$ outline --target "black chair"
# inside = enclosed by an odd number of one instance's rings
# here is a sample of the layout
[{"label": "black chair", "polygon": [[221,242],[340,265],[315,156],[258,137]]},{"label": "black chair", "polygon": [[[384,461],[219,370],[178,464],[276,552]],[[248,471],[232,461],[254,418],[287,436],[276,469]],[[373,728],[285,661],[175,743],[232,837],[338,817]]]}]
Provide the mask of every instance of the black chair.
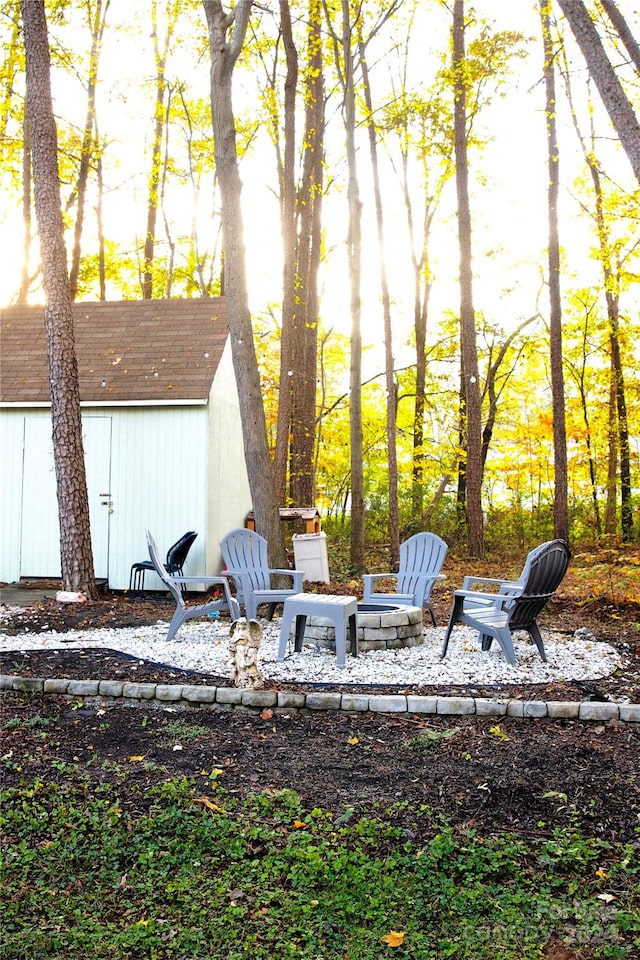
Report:
[{"label": "black chair", "polygon": [[[168,549],[164,566],[168,574],[172,576],[176,575],[183,577],[183,568],[192,545],[198,535],[195,531],[188,531]],[[144,579],[147,571],[154,571],[155,567],[150,559],[132,564],[130,575],[129,592],[130,596],[141,596],[144,590]],[[183,585],[183,593],[186,597],[186,590]]]},{"label": "black chair", "polygon": [[[199,576],[189,577],[170,575],[162,563],[154,539],[148,530],[146,534],[152,567],[163,582],[176,604],[176,608],[170,624],[166,640],[172,640],[183,622],[191,619],[206,617],[211,613],[227,609],[233,622],[240,617],[240,609],[237,601],[231,595],[227,578],[223,576],[210,577],[206,576]],[[219,596],[198,604],[186,606],[184,596],[184,588],[186,583],[191,584],[200,583],[210,588],[215,585],[219,590]]]},{"label": "black chair", "polygon": [[[516,665],[511,632],[517,630],[526,631],[535,643],[543,661],[547,660],[544,645],[537,622],[537,618],[557,589],[565,575],[570,559],[569,547],[564,540],[557,539],[545,543],[531,551],[528,556],[519,580],[512,582],[479,577],[465,577],[462,590],[455,591],[454,601],[444,638],[441,656],[445,657],[453,625],[457,623],[467,624],[478,630],[482,650],[489,650],[493,639],[497,640],[509,664]],[[483,593],[474,589],[474,584],[488,584],[498,588],[498,593]]]}]

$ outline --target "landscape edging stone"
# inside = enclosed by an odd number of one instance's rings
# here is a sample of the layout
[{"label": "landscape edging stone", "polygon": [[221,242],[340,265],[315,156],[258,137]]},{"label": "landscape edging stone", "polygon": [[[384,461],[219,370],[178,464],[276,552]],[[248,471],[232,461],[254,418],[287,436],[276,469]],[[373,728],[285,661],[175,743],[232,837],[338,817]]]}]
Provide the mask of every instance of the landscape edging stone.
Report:
[{"label": "landscape edging stone", "polygon": [[277,706],[279,712],[338,710],[349,712],[399,713],[444,715],[507,716],[521,718],[578,719],[582,721],[614,721],[640,723],[640,704],[586,701],[550,701],[494,700],[483,698],[443,697],[439,696],[342,694],[337,692],[248,690],[200,685],[161,684],[98,680],[44,679],[0,674],[0,691],[39,693],[108,701],[112,704],[119,700],[145,702],[154,701],[159,705],[172,703],[184,706],[204,705],[220,709],[262,709],[267,706]]}]

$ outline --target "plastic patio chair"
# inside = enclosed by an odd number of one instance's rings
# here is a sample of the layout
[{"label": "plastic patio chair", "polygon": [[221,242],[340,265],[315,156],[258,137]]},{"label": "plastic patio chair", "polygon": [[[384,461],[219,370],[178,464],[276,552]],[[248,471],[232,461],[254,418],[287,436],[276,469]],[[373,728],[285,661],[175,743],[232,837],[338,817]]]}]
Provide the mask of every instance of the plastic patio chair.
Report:
[{"label": "plastic patio chair", "polygon": [[[535,643],[543,661],[547,661],[546,651],[537,622],[537,618],[557,589],[565,575],[570,559],[570,552],[567,542],[557,539],[542,544],[529,553],[519,580],[514,582],[480,577],[465,577],[462,589],[455,592],[453,604],[443,641],[442,656],[446,655],[449,640],[453,627],[457,622],[477,628],[483,650],[489,650],[493,639],[497,640],[509,664],[515,665],[516,661],[512,637],[512,630],[525,630]],[[498,588],[497,593],[485,593],[474,589],[474,584],[492,585]]]},{"label": "plastic patio chair", "polygon": [[[231,530],[220,542],[220,549],[226,569],[222,573],[234,581],[238,601],[245,606],[246,618],[251,619],[257,617],[257,609],[260,604],[269,604],[268,619],[272,619],[276,604],[284,602],[287,598],[303,591],[304,571],[289,569],[273,569],[268,567],[268,548],[267,541],[254,531],[244,528]],[[291,577],[292,587],[287,589],[272,587],[272,577]]]},{"label": "plastic patio chair", "polygon": [[[152,534],[147,530],[146,535],[152,567],[165,585],[176,603],[176,610],[171,621],[166,640],[172,640],[180,626],[187,620],[206,617],[209,613],[227,608],[232,620],[237,620],[241,614],[236,600],[231,596],[227,579],[222,576],[211,577],[201,576],[184,577],[170,574],[162,562]],[[223,599],[209,601],[203,604],[186,606],[182,590],[183,585],[198,583],[209,585],[217,585],[221,587],[223,594]]]},{"label": "plastic patio chair", "polygon": [[[436,621],[430,597],[434,582],[445,578],[440,572],[446,558],[448,546],[442,539],[433,533],[421,532],[410,537],[401,544],[399,569],[397,573],[364,574],[364,603],[377,603],[421,607],[428,611],[435,627]],[[384,593],[375,591],[375,581],[392,578],[397,579],[396,592]]]},{"label": "plastic patio chair", "polygon": [[[192,545],[197,537],[196,531],[187,531],[167,551],[164,567],[169,574],[183,576],[184,574],[183,568]],[[130,596],[140,596],[144,589],[145,572],[154,570],[154,564],[149,560],[133,563],[130,574],[129,590]],[[186,597],[186,590],[182,592]]]}]

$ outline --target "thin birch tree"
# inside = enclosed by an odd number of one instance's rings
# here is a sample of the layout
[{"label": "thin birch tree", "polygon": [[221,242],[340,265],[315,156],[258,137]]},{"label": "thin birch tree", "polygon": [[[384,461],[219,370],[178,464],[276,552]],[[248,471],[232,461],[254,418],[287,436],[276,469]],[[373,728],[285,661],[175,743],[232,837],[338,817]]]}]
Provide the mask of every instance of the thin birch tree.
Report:
[{"label": "thin birch tree", "polygon": [[550,340],[550,362],[553,422],[554,477],[554,493],[553,510],[555,538],[569,539],[567,449],[563,368],[562,315],[560,277],[561,268],[558,217],[559,171],[559,150],[557,134],[554,53],[550,17],[550,0],[539,0],[543,42],[544,61],[543,65],[546,101],[545,113],[547,134],[548,178],[547,208],[548,212],[548,281],[550,308],[549,320]]},{"label": "thin birch tree", "polygon": [[348,178],[347,192],[348,206],[347,255],[349,268],[351,329],[350,336],[350,407],[351,529],[350,560],[355,571],[363,571],[365,560],[363,444],[362,409],[362,342],[361,319],[362,243],[362,204],[360,193],[356,143],[356,103],[355,54],[353,32],[357,21],[362,15],[362,7],[359,3],[353,17],[349,0],[341,0],[341,32],[335,29],[327,1],[323,0],[327,22],[333,41],[335,63],[343,95],[343,111]]},{"label": "thin birch tree", "polygon": [[463,468],[468,546],[471,557],[482,557],[484,553],[484,529],[482,507],[482,436],[481,405],[473,291],[471,220],[468,179],[467,114],[467,82],[465,74],[465,21],[464,0],[454,0],[452,36],[453,46],[454,102],[454,134],[458,212],[461,365],[461,405],[464,454]]},{"label": "thin birch tree", "polygon": [[397,429],[397,387],[395,375],[391,312],[391,299],[386,265],[384,216],[378,154],[378,135],[374,117],[373,104],[365,44],[360,37],[359,49],[362,75],[362,82],[372,170],[380,271],[380,284],[383,313],[386,395],[386,424],[388,467],[388,501],[390,556],[392,569],[397,569],[399,564],[400,540],[398,490],[398,464],[396,439]]},{"label": "thin birch tree", "polygon": [[162,167],[162,151],[163,137],[167,116],[165,101],[168,90],[166,75],[167,60],[178,19],[180,4],[179,0],[173,0],[166,4],[166,27],[164,38],[160,37],[158,17],[158,0],[152,0],[151,11],[151,23],[156,75],[153,134],[151,148],[151,162],[148,181],[147,216],[145,233],[141,283],[143,299],[151,299],[154,294],[154,264],[156,240],[156,230]]},{"label": "thin birch tree", "polygon": [[94,156],[96,117],[96,93],[102,44],[110,0],[96,0],[94,9],[88,4],[87,15],[91,32],[91,48],[89,56],[89,70],[87,84],[87,105],[81,150],[78,176],[75,189],[67,204],[67,209],[75,202],[77,206],[70,271],[70,282],[71,296],[75,301],[78,291],[78,282],[82,250],[82,238],[88,181],[91,162]]}]

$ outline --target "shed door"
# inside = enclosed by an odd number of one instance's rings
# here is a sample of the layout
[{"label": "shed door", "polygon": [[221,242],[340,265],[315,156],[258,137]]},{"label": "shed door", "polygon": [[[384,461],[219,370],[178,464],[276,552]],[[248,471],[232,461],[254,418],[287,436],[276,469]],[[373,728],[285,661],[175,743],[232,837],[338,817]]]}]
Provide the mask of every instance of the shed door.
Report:
[{"label": "shed door", "polygon": [[[22,498],[21,549],[20,576],[24,578],[35,577],[61,577],[59,528],[50,416],[38,417],[25,417]],[[108,579],[109,522],[110,508],[111,417],[82,417],[85,458],[95,574],[98,579]]]}]

